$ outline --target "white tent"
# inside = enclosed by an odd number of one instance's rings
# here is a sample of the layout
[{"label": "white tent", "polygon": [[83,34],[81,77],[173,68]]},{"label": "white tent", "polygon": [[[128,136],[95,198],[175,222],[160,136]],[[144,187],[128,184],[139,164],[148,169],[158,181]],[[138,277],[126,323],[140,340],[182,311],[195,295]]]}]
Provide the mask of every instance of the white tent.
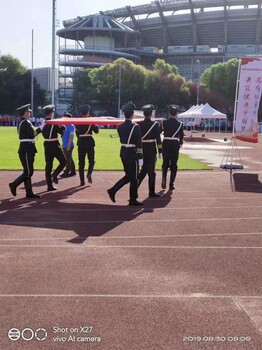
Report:
[{"label": "white tent", "polygon": [[209,119],[225,119],[227,118],[226,114],[220,112],[213,108],[207,103],[204,106],[196,111],[193,111],[193,116],[194,118]]},{"label": "white tent", "polygon": [[202,105],[192,106],[189,110],[179,114],[178,117],[181,118],[188,118],[192,119],[196,118],[207,119],[225,119],[227,118],[226,114],[220,112],[211,107],[207,102],[205,105]]},{"label": "white tent", "polygon": [[[201,118],[194,118],[193,119],[192,114],[196,113],[203,108],[204,105],[202,104],[200,105],[194,105],[188,110],[178,115],[179,120],[183,121],[186,127],[199,126],[201,123]],[[185,120],[186,118],[186,122]]]},{"label": "white tent", "polygon": [[[178,119],[184,122],[185,126],[194,127],[201,124],[201,120],[203,119],[208,120],[224,120],[227,118],[226,114],[220,112],[211,107],[207,102],[205,105],[199,105],[193,106],[188,110],[178,115]],[[220,130],[220,122],[219,124],[219,132]],[[209,124],[209,130],[210,128],[210,122]],[[215,122],[214,124],[214,130],[215,128]],[[226,129],[227,127],[227,122],[226,124]]]},{"label": "white tent", "polygon": [[182,118],[192,118],[192,113],[195,112],[196,112],[204,106],[203,104],[199,105],[194,105],[188,110],[184,112],[179,114],[178,116]]}]

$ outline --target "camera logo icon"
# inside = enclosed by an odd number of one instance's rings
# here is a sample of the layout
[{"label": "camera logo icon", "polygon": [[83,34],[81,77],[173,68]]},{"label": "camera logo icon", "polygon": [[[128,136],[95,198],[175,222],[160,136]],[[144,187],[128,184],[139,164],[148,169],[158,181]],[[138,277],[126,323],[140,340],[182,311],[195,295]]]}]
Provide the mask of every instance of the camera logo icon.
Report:
[{"label": "camera logo icon", "polygon": [[9,339],[13,341],[19,340],[20,338],[21,333],[20,332],[17,328],[13,328],[9,330],[8,335]]},{"label": "camera logo icon", "polygon": [[33,329],[29,328],[24,328],[24,329],[20,331],[20,330],[16,328],[13,328],[8,331],[8,338],[12,341],[16,341],[20,339],[24,340],[25,341],[30,341],[34,339],[35,339],[38,341],[44,341],[47,337],[47,331],[43,328],[39,328],[34,331]]}]

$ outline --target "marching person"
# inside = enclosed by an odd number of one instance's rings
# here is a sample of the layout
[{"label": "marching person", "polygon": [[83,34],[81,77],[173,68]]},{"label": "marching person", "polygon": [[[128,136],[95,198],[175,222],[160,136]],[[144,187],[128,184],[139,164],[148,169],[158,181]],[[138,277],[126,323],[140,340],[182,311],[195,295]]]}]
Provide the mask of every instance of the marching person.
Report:
[{"label": "marching person", "polygon": [[[76,134],[78,139],[77,143],[78,147],[79,171],[80,183],[80,187],[85,185],[84,175],[85,165],[85,161],[86,155],[88,158],[89,165],[87,172],[87,179],[90,184],[92,183],[92,173],[94,168],[95,162],[95,142],[93,136],[92,137],[93,132],[97,134],[99,133],[99,129],[98,125],[77,125],[76,130]],[[82,119],[89,117],[90,109],[90,105],[85,105],[80,110]]]},{"label": "marching person", "polygon": [[178,121],[176,117],[179,110],[176,105],[169,105],[168,108],[169,114],[169,118],[163,121],[163,125],[162,126],[164,134],[164,137],[162,145],[163,149],[162,179],[162,189],[166,189],[166,185],[168,168],[170,168],[171,173],[170,175],[169,190],[175,190],[174,184],[177,172],[177,164],[179,156],[179,150],[183,143],[184,134],[183,129],[183,123]]},{"label": "marching person", "polygon": [[123,106],[122,110],[125,116],[125,121],[119,125],[117,129],[120,139],[121,146],[120,155],[124,170],[125,174],[113,187],[107,190],[109,196],[111,201],[115,203],[115,196],[118,190],[120,190],[126,184],[130,183],[129,194],[130,197],[129,202],[129,206],[139,206],[144,205],[137,200],[138,194],[137,192],[138,186],[137,176],[138,172],[138,165],[142,166],[143,161],[143,157],[141,140],[141,134],[139,126],[131,122],[134,116],[135,105],[130,102]]},{"label": "marching person", "polygon": [[[62,147],[64,155],[66,159],[66,166],[64,172],[59,176],[64,177],[76,176],[75,164],[73,159],[72,154],[74,147],[74,136],[75,128],[73,124],[70,124],[66,125],[65,130],[62,136]],[[72,114],[65,112],[62,117],[71,118],[72,118]]]},{"label": "marching person", "polygon": [[148,173],[149,197],[158,197],[161,195],[155,192],[155,182],[156,176],[155,169],[157,150],[158,148],[159,157],[162,158],[162,146],[160,134],[161,134],[160,126],[158,122],[153,122],[151,119],[153,111],[155,108],[153,105],[149,104],[142,107],[145,118],[139,125],[141,130],[143,151],[143,165],[141,170],[138,176],[138,187]]},{"label": "marching person", "polygon": [[[47,191],[53,191],[57,189],[52,183],[58,184],[58,178],[59,173],[63,170],[66,164],[66,159],[64,155],[58,139],[58,134],[63,135],[65,128],[64,126],[54,125],[49,125],[45,124],[45,121],[50,120],[54,117],[55,107],[53,104],[43,107],[45,114],[45,120],[42,124],[42,134],[44,138],[45,161],[46,163],[45,170],[45,174],[47,185]],[[56,157],[59,163],[56,169],[55,169],[52,174],[53,162]]]},{"label": "marching person", "polygon": [[35,137],[40,131],[35,131],[31,122],[30,121],[30,115],[31,113],[30,104],[26,104],[16,109],[20,115],[20,122],[17,129],[18,135],[20,142],[18,153],[23,169],[23,173],[17,178],[13,182],[9,183],[9,187],[11,192],[13,196],[16,196],[17,194],[16,190],[19,185],[24,182],[26,194],[26,198],[40,198],[40,195],[35,194],[32,189],[32,184],[31,179],[34,172],[34,159],[37,152],[35,145]]}]

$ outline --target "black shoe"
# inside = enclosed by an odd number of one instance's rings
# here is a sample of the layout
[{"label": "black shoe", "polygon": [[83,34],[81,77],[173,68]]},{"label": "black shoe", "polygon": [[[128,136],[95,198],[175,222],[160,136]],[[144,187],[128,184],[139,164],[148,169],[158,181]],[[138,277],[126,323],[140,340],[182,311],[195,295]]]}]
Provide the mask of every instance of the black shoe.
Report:
[{"label": "black shoe", "polygon": [[56,184],[58,184],[58,178],[56,176],[52,176],[52,181]]},{"label": "black shoe", "polygon": [[[65,178],[70,176],[69,175],[68,173],[64,173],[60,175],[61,178]],[[53,182],[55,182],[54,179]]]},{"label": "black shoe", "polygon": [[37,194],[33,193],[31,194],[26,194],[26,198],[41,198],[41,196]]},{"label": "black shoe", "polygon": [[85,186],[85,182],[83,181],[81,181],[80,184],[80,186]]},{"label": "black shoe", "polygon": [[68,175],[69,177],[76,176],[76,172],[70,172]]},{"label": "black shoe", "polygon": [[149,193],[149,197],[160,197],[161,195],[161,194],[154,192],[153,193]]},{"label": "black shoe", "polygon": [[116,202],[115,199],[115,193],[110,189],[108,189],[107,192],[111,201],[114,203]]},{"label": "black shoe", "polygon": [[57,188],[53,186],[49,186],[51,187],[48,187],[47,191],[53,191],[57,190]]},{"label": "black shoe", "polygon": [[15,187],[14,183],[9,183],[9,187],[11,192],[13,196],[16,196],[17,195],[16,190],[16,185]]},{"label": "black shoe", "polygon": [[129,206],[143,206],[143,203],[136,200],[134,201],[129,201]]},{"label": "black shoe", "polygon": [[166,178],[162,178],[162,182],[161,185],[162,189],[166,189]]},{"label": "black shoe", "polygon": [[92,184],[92,179],[91,175],[87,175],[87,177],[88,183]]},{"label": "black shoe", "polygon": [[174,185],[170,185],[169,187],[169,191],[170,189],[171,191],[175,189]]}]

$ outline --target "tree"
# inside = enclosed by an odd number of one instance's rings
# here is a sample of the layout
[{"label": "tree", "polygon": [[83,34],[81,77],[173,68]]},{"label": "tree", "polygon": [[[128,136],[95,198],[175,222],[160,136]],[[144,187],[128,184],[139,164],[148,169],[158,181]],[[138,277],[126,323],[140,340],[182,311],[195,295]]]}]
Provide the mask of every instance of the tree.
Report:
[{"label": "tree", "polygon": [[172,73],[176,75],[179,74],[177,66],[173,65],[170,64],[165,62],[166,61],[162,59],[157,59],[155,62],[154,66],[153,64],[153,70],[157,71],[160,73],[164,76]]},{"label": "tree", "polygon": [[[18,96],[19,96],[20,101],[17,106],[23,105],[23,104],[31,101],[31,70],[28,70],[20,77],[21,81],[21,90]],[[46,98],[46,94],[45,90],[41,89],[39,84],[36,79],[35,77],[34,80],[33,84],[34,88],[34,109],[33,114],[35,117],[37,109],[37,106],[43,106],[47,103]]]},{"label": "tree", "polygon": [[[119,79],[120,79],[121,89],[121,105],[128,101],[134,102],[137,106],[141,106],[143,100],[144,88],[144,83],[147,72],[146,68],[140,65],[137,65],[131,61],[123,58],[119,58],[111,64],[108,64],[99,68],[95,68],[90,71],[91,83],[96,89],[98,99],[100,100],[103,106],[110,106],[113,112],[117,114],[119,87]],[[120,78],[121,73],[121,80]]]},{"label": "tree", "polygon": [[151,103],[155,104],[159,108],[165,108],[169,104],[184,104],[189,102],[189,90],[183,77],[180,74],[179,76],[177,67],[166,63],[163,59],[158,59],[153,66],[153,71],[148,71],[145,82],[145,94],[146,92],[147,103]]},{"label": "tree", "polygon": [[[16,108],[22,105],[30,102],[31,98],[31,72],[27,68],[22,65],[18,59],[14,58],[10,55],[0,56],[0,84],[1,88],[0,93],[0,114],[13,114],[16,112]],[[34,79],[34,100],[36,105],[40,105],[45,103],[45,92],[41,90],[38,83]]]},{"label": "tree", "polygon": [[201,85],[207,89],[209,97],[207,98],[216,100],[217,102],[216,104],[222,105],[228,109],[232,109],[234,105],[237,77],[238,66],[239,62],[238,59],[232,59],[227,62],[221,63],[216,64],[205,70],[200,79]]},{"label": "tree", "polygon": [[99,100],[100,106],[105,108],[111,114],[116,115],[118,110],[119,88],[119,84],[121,89],[120,94],[121,106],[128,101],[135,103],[138,109],[148,103],[152,103],[162,108],[171,103],[184,104],[188,104],[190,99],[189,92],[189,88],[184,78],[178,72],[178,68],[174,65],[170,65],[161,59],[157,59],[151,70],[148,70],[144,67],[124,58],[119,58],[112,63],[100,67],[77,72],[74,81],[75,95],[73,101],[73,105],[89,102],[91,103],[92,99]]},{"label": "tree", "polygon": [[70,108],[73,113],[77,113],[79,109],[80,106],[84,104],[90,104],[92,100],[96,99],[97,97],[96,88],[92,85],[91,81],[90,74],[91,69],[84,69],[82,70],[78,70],[75,74],[73,79],[74,89],[74,93]]},{"label": "tree", "polygon": [[10,55],[5,56],[0,56],[0,83],[1,87],[0,98],[0,113],[14,113],[16,109],[19,105],[20,100],[19,95],[22,88],[21,81],[20,77],[26,72],[26,68],[16,59]]}]

